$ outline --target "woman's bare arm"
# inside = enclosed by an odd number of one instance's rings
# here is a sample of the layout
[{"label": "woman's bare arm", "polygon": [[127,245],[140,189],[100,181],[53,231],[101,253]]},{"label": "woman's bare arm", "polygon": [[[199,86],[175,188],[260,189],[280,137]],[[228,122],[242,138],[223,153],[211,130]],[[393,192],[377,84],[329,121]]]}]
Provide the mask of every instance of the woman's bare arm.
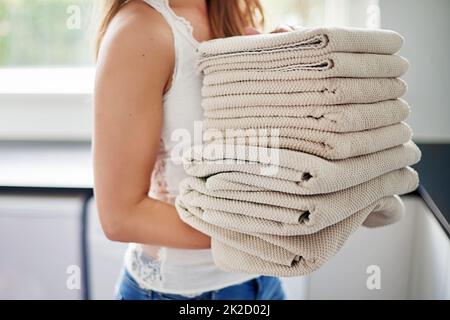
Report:
[{"label": "woman's bare arm", "polygon": [[110,26],[103,43],[98,62],[95,97],[94,169],[95,173],[95,192],[101,223],[108,238],[115,241],[140,243],[178,248],[187,248],[198,249],[210,247],[210,238],[187,225],[180,220],[174,206],[147,197],[151,174],[158,153],[162,123],[162,98],[173,71],[174,52],[171,31],[159,14],[144,4],[132,3],[121,10]]}]

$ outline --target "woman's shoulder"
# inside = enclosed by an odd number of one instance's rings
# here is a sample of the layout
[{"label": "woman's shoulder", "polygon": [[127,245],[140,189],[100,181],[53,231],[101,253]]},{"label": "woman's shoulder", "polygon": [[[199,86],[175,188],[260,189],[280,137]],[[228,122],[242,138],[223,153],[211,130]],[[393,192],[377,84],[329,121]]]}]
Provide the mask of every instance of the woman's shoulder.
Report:
[{"label": "woman's shoulder", "polygon": [[159,12],[143,1],[139,0],[135,0],[129,2],[122,7],[112,21],[111,25],[115,24],[120,27],[126,29],[131,29],[135,31],[141,31],[152,32],[157,35],[157,34],[166,35],[171,32],[170,29],[165,20]]},{"label": "woman's shoulder", "polygon": [[134,82],[140,81],[144,82],[157,81],[165,85],[173,71],[175,54],[174,51],[171,30],[161,15],[155,10],[141,1],[131,1],[122,8],[112,20],[103,39],[98,55],[97,72],[99,76],[107,74],[119,74],[132,73]]},{"label": "woman's shoulder", "polygon": [[101,51],[113,51],[117,53],[123,52],[135,54],[139,53],[143,55],[147,53],[163,57],[169,56],[172,49],[172,36],[170,28],[164,19],[157,11],[147,4],[142,1],[131,1],[122,7],[112,20],[102,42]]}]

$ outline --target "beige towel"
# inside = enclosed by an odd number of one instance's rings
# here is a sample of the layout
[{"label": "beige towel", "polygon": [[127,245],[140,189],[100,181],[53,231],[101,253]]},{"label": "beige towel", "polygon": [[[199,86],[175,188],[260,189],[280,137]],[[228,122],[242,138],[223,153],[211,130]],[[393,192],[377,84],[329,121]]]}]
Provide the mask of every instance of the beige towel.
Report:
[{"label": "beige towel", "polygon": [[231,130],[218,130],[210,129],[205,131],[204,140],[205,143],[214,143],[256,146],[285,149],[304,152],[325,158],[335,160],[358,156],[380,151],[403,144],[409,141],[413,135],[410,127],[404,122],[393,125],[369,130],[344,133],[337,133],[308,129],[303,129],[292,127],[284,127],[277,129],[275,125],[271,128],[259,129]]},{"label": "beige towel", "polygon": [[384,216],[397,216],[402,215],[403,207],[398,197],[390,197],[381,200],[360,211],[346,219],[338,223],[313,234],[298,236],[278,236],[262,234],[251,235],[237,232],[214,226],[203,221],[187,210],[178,198],[176,205],[181,218],[188,224],[213,238],[212,245],[213,256],[217,265],[226,270],[262,274],[284,276],[295,276],[307,274],[317,269],[339,250],[348,238],[367,218],[373,212],[380,212]]},{"label": "beige towel", "polygon": [[207,77],[205,83],[209,85],[252,80],[286,80],[286,72],[291,80],[328,78],[333,77],[368,78],[394,78],[401,77],[409,68],[408,60],[396,55],[386,55],[343,53],[334,53],[318,56],[304,58],[295,51],[290,52],[224,57],[212,60],[200,61],[199,68]]},{"label": "beige towel", "polygon": [[[347,239],[344,234],[352,234],[356,228],[352,228],[349,224],[330,229],[324,231],[331,235],[331,242],[327,244],[323,244],[319,247],[307,247],[321,242],[314,239],[308,240],[307,238],[302,248],[304,248],[306,253],[301,257],[297,257],[292,264],[288,266],[267,261],[263,259],[258,255],[248,254],[233,247],[228,245],[221,241],[212,239],[212,251],[215,262],[221,269],[231,272],[246,272],[246,273],[277,276],[298,276],[310,274],[319,268],[330,258],[339,251]],[[402,202],[395,198],[385,199],[388,204],[384,204],[385,207],[391,206],[391,209],[383,209],[388,216],[392,212],[404,210],[402,206]],[[353,226],[357,226],[359,222],[365,215],[361,211],[361,215],[352,217]],[[303,242],[304,239],[298,239],[298,243]]]},{"label": "beige towel", "polygon": [[387,30],[374,30],[351,28],[299,28],[294,32],[274,34],[266,34],[255,36],[242,36],[223,39],[218,39],[202,43],[198,50],[202,60],[224,55],[256,55],[269,52],[278,52],[295,51],[303,57],[319,55],[332,52],[346,52],[363,53],[386,54],[393,54],[399,51],[403,43],[403,39],[398,33]]},{"label": "beige towel", "polygon": [[205,109],[216,109],[261,106],[302,106],[325,105],[347,104],[354,103],[371,103],[400,98],[406,91],[406,85],[401,79],[367,79],[345,78],[328,78],[330,79],[312,80],[278,81],[250,81],[242,83],[235,83],[212,86],[204,86],[202,89],[203,98],[202,105]]},{"label": "beige towel", "polygon": [[188,178],[180,184],[180,201],[188,208],[196,207],[201,214],[200,218],[208,223],[232,230],[247,233],[263,233],[279,235],[297,235],[314,233],[338,222],[384,197],[411,192],[417,188],[418,177],[416,172],[408,168],[403,168],[383,175],[354,187],[328,194],[309,196],[302,196],[270,191],[243,192],[229,191],[212,191],[207,189],[205,180],[195,178]]},{"label": "beige towel", "polygon": [[207,129],[213,128],[221,130],[226,129],[241,129],[275,127],[292,127],[319,130],[333,132],[349,132],[366,130],[391,125],[405,120],[409,115],[410,109],[407,103],[400,99],[370,104],[359,104],[345,105],[325,106],[275,107],[256,107],[232,108],[205,110],[204,128]]},{"label": "beige towel", "polygon": [[404,145],[378,152],[362,156],[335,161],[326,160],[316,156],[304,153],[291,151],[256,147],[245,147],[243,150],[235,146],[225,149],[223,145],[197,145],[186,152],[183,157],[184,167],[188,175],[203,178],[208,177],[206,188],[213,190],[260,191],[261,189],[296,194],[316,194],[327,193],[342,190],[370,180],[386,173],[418,162],[421,156],[420,151],[413,142],[409,142]]}]

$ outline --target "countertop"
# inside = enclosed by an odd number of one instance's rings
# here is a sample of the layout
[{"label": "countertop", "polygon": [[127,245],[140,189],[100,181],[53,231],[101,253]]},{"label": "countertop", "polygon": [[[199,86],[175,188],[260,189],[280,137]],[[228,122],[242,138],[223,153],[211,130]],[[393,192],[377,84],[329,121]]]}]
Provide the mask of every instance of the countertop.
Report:
[{"label": "countertop", "polygon": [[91,150],[90,144],[86,143],[32,143],[0,142],[0,188],[25,188],[48,189],[80,190],[93,189],[93,174]]},{"label": "countertop", "polygon": [[417,192],[418,192],[433,212],[449,236],[450,236],[450,149],[450,144],[429,144],[419,143],[418,145],[422,152],[422,159],[414,168],[418,171],[420,176],[421,186]]}]

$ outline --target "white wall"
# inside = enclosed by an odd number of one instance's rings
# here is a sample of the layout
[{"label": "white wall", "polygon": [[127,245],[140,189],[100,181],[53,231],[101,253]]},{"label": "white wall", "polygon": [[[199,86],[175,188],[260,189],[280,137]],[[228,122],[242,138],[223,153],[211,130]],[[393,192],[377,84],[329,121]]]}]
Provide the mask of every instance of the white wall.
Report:
[{"label": "white wall", "polygon": [[412,108],[412,115],[409,121],[414,130],[417,141],[450,141],[450,104],[448,98],[450,87],[450,0],[380,0],[381,18],[381,27],[394,30],[399,32],[407,39],[401,52],[411,63],[411,69],[404,78],[408,82],[409,89],[405,98],[410,104]]}]

